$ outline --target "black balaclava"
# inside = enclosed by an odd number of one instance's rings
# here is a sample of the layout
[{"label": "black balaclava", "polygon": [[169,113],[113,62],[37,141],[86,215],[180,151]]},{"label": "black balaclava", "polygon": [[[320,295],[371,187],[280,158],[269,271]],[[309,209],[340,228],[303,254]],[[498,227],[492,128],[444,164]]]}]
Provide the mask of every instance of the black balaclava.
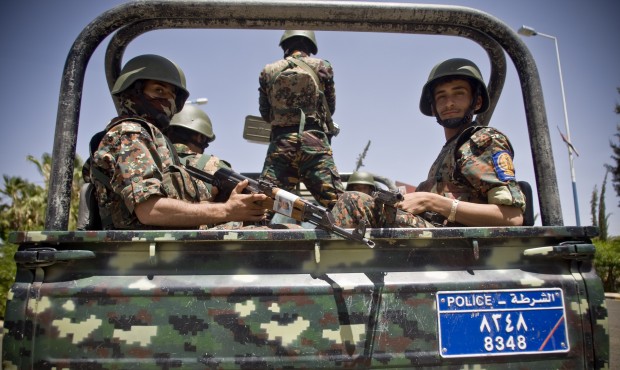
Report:
[{"label": "black balaclava", "polygon": [[172,116],[177,113],[177,107],[174,99],[155,98],[149,96],[144,93],[144,84],[143,80],[138,80],[130,87],[119,95],[121,115],[138,116],[148,120],[161,130],[163,131],[169,126]]}]

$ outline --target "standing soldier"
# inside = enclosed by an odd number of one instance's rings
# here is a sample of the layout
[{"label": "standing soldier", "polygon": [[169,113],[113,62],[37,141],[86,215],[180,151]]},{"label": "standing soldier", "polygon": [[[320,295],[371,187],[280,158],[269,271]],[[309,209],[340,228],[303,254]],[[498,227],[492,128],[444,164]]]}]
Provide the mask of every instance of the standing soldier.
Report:
[{"label": "standing soldier", "polygon": [[261,73],[259,80],[259,108],[262,118],[272,125],[271,139],[261,177],[288,191],[293,191],[301,180],[314,197],[322,205],[331,209],[344,189],[334,161],[331,146],[331,137],[338,133],[330,116],[335,112],[335,89],[332,67],[328,61],[310,57],[318,51],[314,31],[286,30],[280,41],[284,54],[284,59],[268,64]]}]

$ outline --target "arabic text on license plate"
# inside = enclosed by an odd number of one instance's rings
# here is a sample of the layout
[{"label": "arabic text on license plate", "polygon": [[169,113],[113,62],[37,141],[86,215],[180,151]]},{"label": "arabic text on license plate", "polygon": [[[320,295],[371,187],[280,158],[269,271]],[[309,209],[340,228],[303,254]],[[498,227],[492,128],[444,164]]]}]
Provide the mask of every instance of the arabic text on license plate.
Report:
[{"label": "arabic text on license plate", "polygon": [[440,352],[443,357],[490,356],[532,353],[566,352],[570,350],[568,339],[562,290],[558,288],[542,289],[455,291],[437,292],[437,299]]}]

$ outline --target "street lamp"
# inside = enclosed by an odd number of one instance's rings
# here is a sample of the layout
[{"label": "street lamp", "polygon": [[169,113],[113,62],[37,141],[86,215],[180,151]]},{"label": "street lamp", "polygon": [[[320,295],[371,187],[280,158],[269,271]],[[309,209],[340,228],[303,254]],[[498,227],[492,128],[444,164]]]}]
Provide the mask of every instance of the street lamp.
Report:
[{"label": "street lamp", "polygon": [[198,98],[194,100],[189,100],[185,102],[185,104],[202,105],[204,105],[208,103],[208,99],[206,98]]},{"label": "street lamp", "polygon": [[573,159],[573,154],[574,148],[571,142],[570,132],[567,112],[567,108],[564,89],[563,79],[562,75],[558,42],[556,37],[538,32],[531,27],[523,25],[518,31],[518,33],[524,36],[537,36],[537,35],[548,38],[553,39],[555,44],[558,68],[560,79],[561,89],[563,104],[566,134],[566,138],[563,138],[567,145],[571,175],[574,204],[576,222],[576,226],[580,226],[580,221],[578,199],[576,185],[576,180]]}]

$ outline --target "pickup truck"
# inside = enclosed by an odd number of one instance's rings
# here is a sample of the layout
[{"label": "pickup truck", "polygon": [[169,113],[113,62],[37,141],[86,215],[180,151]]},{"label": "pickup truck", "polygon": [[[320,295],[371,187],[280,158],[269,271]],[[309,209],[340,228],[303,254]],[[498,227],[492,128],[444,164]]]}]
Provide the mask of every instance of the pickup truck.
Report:
[{"label": "pickup truck", "polygon": [[[45,231],[11,233],[9,242],[18,244],[16,278],[8,296],[4,328],[2,363],[4,369],[260,369],[359,368],[498,369],[609,369],[609,339],[603,286],[593,267],[595,227],[564,227],[540,79],[534,59],[516,33],[495,17],[472,8],[409,4],[331,1],[183,0],[129,2],[111,9],[93,20],[75,40],[65,63],[59,100]],[[144,33],[164,28],[301,29],[459,36],[476,43],[489,55],[491,108],[477,120],[486,125],[500,96],[506,74],[507,55],[518,73],[525,107],[538,197],[529,196],[529,206],[538,201],[542,226],[445,228],[421,229],[368,229],[365,236],[375,243],[374,248],[338,237],[316,227],[290,230],[190,230],[68,231],[71,185],[85,70],[96,47],[112,34],[106,53],[106,76],[109,82],[116,80],[127,44]]]}]

